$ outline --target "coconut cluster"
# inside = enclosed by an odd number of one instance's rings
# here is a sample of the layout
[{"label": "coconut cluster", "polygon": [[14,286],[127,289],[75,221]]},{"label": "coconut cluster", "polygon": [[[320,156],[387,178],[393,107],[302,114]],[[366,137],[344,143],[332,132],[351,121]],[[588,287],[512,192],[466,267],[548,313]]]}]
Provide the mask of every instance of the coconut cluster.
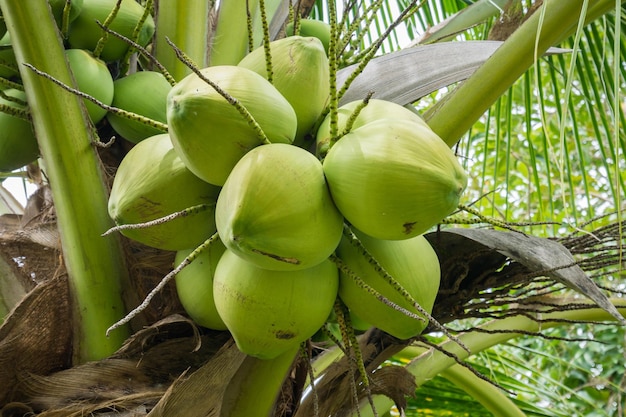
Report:
[{"label": "coconut cluster", "polygon": [[[211,66],[190,74],[174,86],[167,95],[167,135],[159,135],[165,149],[166,136],[172,161],[164,164],[155,151],[156,145],[149,145],[141,158],[147,169],[132,182],[123,161],[116,176],[109,208],[117,223],[149,221],[164,213],[130,219],[131,201],[153,201],[173,213],[181,209],[182,199],[168,197],[169,204],[154,195],[147,196],[139,180],[150,182],[165,195],[168,188],[181,197],[188,192],[196,197],[185,204],[205,207],[163,224],[130,231],[126,235],[138,240],[161,227],[169,233],[167,250],[177,249],[178,264],[191,255],[192,264],[176,276],[178,295],[189,316],[202,326],[231,332],[240,351],[269,360],[311,338],[330,318],[338,296],[354,318],[406,340],[419,334],[427,324],[421,312],[431,312],[439,285],[440,273],[438,256],[422,234],[455,209],[468,179],[452,151],[416,113],[388,101],[353,102],[339,108],[335,118],[324,114],[330,93],[327,52],[319,38],[293,35],[270,43],[271,66],[267,65],[264,47],[251,52],[236,66]],[[181,183],[169,185],[175,158],[179,168],[214,189],[203,193]],[[191,228],[207,239],[215,232],[219,238],[209,239],[203,252],[194,251],[198,238]],[[185,232],[173,222],[196,224]],[[136,145],[135,149],[157,139],[149,138]],[[197,221],[212,228],[201,232]],[[115,185],[127,182],[124,193]],[[121,206],[129,212],[123,219]],[[211,199],[202,203],[200,195]]]},{"label": "coconut cluster", "polygon": [[[104,22],[118,0],[73,0],[65,54],[78,88],[105,106],[85,100],[85,109],[94,126],[105,123],[132,146],[117,168],[108,203],[108,212],[124,236],[152,247],[176,253],[176,262],[193,261],[176,276],[177,295],[189,316],[204,328],[230,331],[241,352],[267,360],[294,348],[317,333],[331,318],[338,297],[347,307],[354,321],[377,327],[402,340],[418,335],[427,325],[422,313],[432,311],[441,275],[437,255],[422,234],[455,209],[468,180],[452,151],[416,113],[396,104],[376,99],[349,103],[328,115],[330,88],[328,53],[329,28],[320,22],[300,21],[300,35],[292,35],[250,52],[239,64],[203,67],[172,85],[161,73],[146,70],[114,77],[109,70],[124,58],[129,46],[115,37],[108,40],[98,57],[93,56],[102,32],[95,22]],[[0,118],[0,170],[20,168],[38,156],[35,138],[19,154],[6,134],[20,130],[21,142],[32,132],[28,121],[2,113]],[[145,46],[154,32],[154,22],[138,2],[125,0],[109,28],[129,38],[143,20],[137,43]],[[16,100],[5,104],[16,107],[16,115],[27,106],[27,98],[16,91]],[[144,118],[128,118],[105,108],[111,105]],[[1,127],[6,117],[20,126],[8,130]],[[10,150],[13,166],[1,161]]]}]

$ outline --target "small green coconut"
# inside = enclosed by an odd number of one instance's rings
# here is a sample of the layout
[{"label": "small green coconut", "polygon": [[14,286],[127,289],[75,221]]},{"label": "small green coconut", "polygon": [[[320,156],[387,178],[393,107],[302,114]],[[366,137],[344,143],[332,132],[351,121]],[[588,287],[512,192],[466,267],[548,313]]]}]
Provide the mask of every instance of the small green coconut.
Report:
[{"label": "small green coconut", "polygon": [[[298,126],[294,143],[298,145],[305,139],[322,113],[328,102],[330,90],[329,71],[328,59],[321,42],[315,37],[291,36],[270,42],[272,70],[272,83],[291,105],[296,113]],[[265,52],[265,47],[259,47],[242,59],[238,66],[247,68],[258,73],[268,79]]]},{"label": "small green coconut", "polygon": [[[114,82],[110,73],[105,63],[101,60],[96,58],[88,51],[79,49],[68,49],[65,52],[69,65],[79,90],[91,96],[106,105],[111,105],[114,93]],[[84,104],[91,119],[94,124],[102,120],[106,116],[107,110],[86,99],[83,99]]]},{"label": "small green coconut", "polygon": [[240,350],[249,355],[264,359],[271,359],[297,346],[315,334],[324,323],[332,310],[337,295],[338,281],[337,267],[331,261],[326,260],[314,267],[297,271],[272,271],[256,267],[227,249],[218,263],[214,278],[214,297],[217,311],[226,324]]},{"label": "small green coconut", "polygon": [[[369,255],[352,244],[350,238],[344,236],[337,250],[337,255],[357,277],[393,303],[419,316],[423,317],[373,266],[368,256],[372,257],[397,281],[425,311],[431,312],[439,289],[441,272],[438,257],[428,241],[421,235],[410,239],[394,241],[375,239],[355,230],[355,234]],[[406,339],[419,335],[428,324],[428,320],[421,321],[389,306],[364,289],[348,273],[340,272],[339,296],[356,317],[400,339]]]},{"label": "small green coconut", "polygon": [[[394,120],[406,120],[425,125],[423,119],[416,113],[396,103],[384,100],[374,99],[370,99],[365,107],[362,107],[358,114],[356,112],[357,108],[363,104],[362,100],[353,101],[338,108],[337,119],[337,135],[346,134],[348,121],[352,118],[353,120],[350,130],[354,130],[367,124],[381,119]],[[331,118],[328,114],[318,128],[316,135],[316,152],[318,156],[324,156],[328,151],[332,139],[331,130]]]},{"label": "small green coconut", "polygon": [[[39,150],[37,141],[31,121],[5,112],[0,112],[0,171],[11,171],[24,166],[36,160],[39,155]],[[14,98],[21,102],[10,101],[0,97],[0,104],[16,111],[25,110],[26,95],[22,90],[6,89],[3,94]]]},{"label": "small green coconut", "polygon": [[[167,123],[166,108],[167,96],[172,87],[165,77],[160,72],[150,71],[139,71],[118,79],[114,83],[114,93],[112,105],[117,108],[143,116],[162,123]],[[114,130],[126,140],[136,143],[148,137],[163,133],[161,130],[115,113],[109,112],[106,117]]]},{"label": "small green coconut", "polygon": [[[225,330],[228,329],[216,310],[213,294],[213,284],[215,271],[220,258],[226,249],[220,240],[216,239],[213,243],[177,274],[175,279],[178,298],[189,317],[200,326],[215,330]],[[189,249],[176,252],[175,264],[179,265],[194,249]]]},{"label": "small green coconut", "polygon": [[[68,33],[68,42],[73,49],[85,49],[93,52],[104,32],[97,22],[104,23],[109,15],[115,8],[117,0],[84,0],[80,14],[73,21]],[[110,29],[128,38],[133,39],[133,35],[143,16],[145,9],[136,0],[122,0],[120,7],[114,19],[109,26]],[[122,59],[130,47],[126,42],[112,35],[108,35],[105,45],[99,57],[106,62],[112,62]],[[142,46],[146,46],[155,32],[155,25],[152,16],[148,15],[140,28],[137,43]]]},{"label": "small green coconut", "polygon": [[177,155],[167,134],[162,134],[145,139],[133,147],[122,160],[115,175],[108,203],[108,213],[117,225],[144,223],[202,204],[208,208],[161,224],[139,229],[125,229],[120,232],[129,238],[155,248],[176,251],[196,247],[215,232],[214,210],[219,188],[201,180],[191,173]]},{"label": "small green coconut", "polygon": [[321,164],[314,155],[301,148],[286,144],[270,144],[260,146],[247,153],[236,165],[219,195],[216,210],[216,224],[220,238],[231,251],[259,267],[276,270],[297,270],[311,267],[325,260],[336,248],[341,238],[343,226],[343,218],[333,203],[325,180]]},{"label": "small green coconut", "polygon": [[[263,143],[263,139],[234,105],[228,101],[209,84],[193,72],[184,78],[171,89],[167,99],[167,120],[170,134],[175,148],[181,158],[192,172],[209,183],[222,186],[238,160],[249,151]],[[249,112],[260,127],[269,141],[273,143],[292,143],[297,127],[296,114],[289,103],[272,84],[258,74],[246,68],[234,66],[213,66],[201,70],[203,77],[209,79],[241,104]]]},{"label": "small green coconut", "polygon": [[[327,55],[328,54],[331,34],[330,27],[328,23],[322,21],[311,19],[299,19],[299,32],[297,35],[305,37],[315,37],[320,40]],[[285,30],[287,36],[292,36],[296,35],[294,32],[294,23],[291,22],[286,25]]]},{"label": "small green coconut", "polygon": [[48,0],[53,16],[59,28],[61,29],[63,24],[63,18],[64,10],[67,4],[69,7],[68,24],[75,20],[78,16],[82,10],[84,0],[71,0],[68,5],[67,0]]},{"label": "small green coconut", "polygon": [[426,125],[404,120],[385,119],[369,123],[345,135],[330,148],[323,162],[324,171],[334,202],[348,222],[363,232],[373,237],[394,240],[411,238],[423,233],[435,225],[458,207],[459,199],[467,184],[467,176],[450,148]]}]

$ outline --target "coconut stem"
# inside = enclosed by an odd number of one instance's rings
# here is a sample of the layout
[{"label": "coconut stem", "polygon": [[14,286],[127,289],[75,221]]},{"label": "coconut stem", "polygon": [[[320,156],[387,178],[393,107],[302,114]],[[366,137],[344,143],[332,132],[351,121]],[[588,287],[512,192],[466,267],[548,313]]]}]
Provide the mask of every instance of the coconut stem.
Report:
[{"label": "coconut stem", "polygon": [[[295,11],[292,2],[289,2],[289,21],[293,22],[293,35],[297,35],[296,36],[300,34],[300,21],[301,15],[299,10]],[[296,4],[300,5],[300,1]]]},{"label": "coconut stem", "polygon": [[335,137],[338,132],[338,105],[337,76],[338,65],[337,64],[337,47],[339,34],[337,20],[337,16],[334,1],[330,1],[328,4],[330,19],[329,61],[329,86],[330,100],[329,104],[330,120],[330,136]]},{"label": "coconut stem", "polygon": [[229,94],[218,85],[206,77],[194,63],[187,57],[185,53],[178,48],[168,39],[165,40],[172,46],[178,58],[194,72],[200,79],[208,84],[230,104],[233,105],[247,122],[255,131],[263,144],[269,144],[271,143],[263,131],[261,127],[248,110],[235,98]]},{"label": "coconut stem", "polygon": [[267,78],[268,81],[273,84],[273,73],[271,51],[270,38],[269,27],[267,19],[267,15],[265,5],[265,0],[259,0],[259,5],[260,9],[261,19],[263,34],[263,44],[265,57]]},{"label": "coconut stem", "polygon": [[363,379],[364,373],[361,373],[361,366],[359,366],[359,361],[362,365],[362,356],[357,356],[355,348],[349,336],[350,331],[354,334],[353,330],[346,316],[347,309],[342,301],[338,298],[337,298],[334,305],[334,309],[340,329],[344,344],[348,353],[350,378],[349,379],[352,392],[352,397],[355,403],[359,402],[357,387],[355,379],[356,373],[358,371]]},{"label": "coconut stem", "polygon": [[[345,344],[349,345],[352,353],[366,393],[367,398],[371,405],[374,416],[379,417],[374,404],[368,376],[364,363],[362,353],[351,322],[348,308],[338,297],[335,304],[335,311],[342,335]],[[356,402],[358,402],[358,397],[356,397]]]},{"label": "coconut stem", "polygon": [[26,109],[21,109],[5,104],[0,104],[0,112],[8,114],[12,116],[17,117],[24,120],[30,120],[29,113],[30,112]]},{"label": "coconut stem", "polygon": [[153,0],[147,0],[144,6],[143,14],[135,26],[133,31],[131,40],[134,42],[129,43],[129,47],[121,61],[123,64],[120,72],[123,74],[127,73],[129,66],[130,58],[133,53],[135,53],[135,46],[140,36],[142,26],[143,26],[151,12],[153,3]]},{"label": "coconut stem", "polygon": [[[378,0],[371,4],[365,9],[364,13],[359,16],[357,16],[349,23],[350,13],[344,13],[344,15],[341,24],[342,27],[348,26],[347,33],[351,35],[356,32],[361,27],[367,28],[376,16],[383,3],[383,0]],[[339,46],[337,51],[344,51],[350,43],[360,44],[363,40],[365,36],[369,31],[361,30],[353,41],[350,36],[346,36]]]},{"label": "coconut stem", "polygon": [[475,216],[476,216],[479,222],[487,223],[497,227],[499,227],[519,233],[523,233],[515,228],[509,223],[492,218],[487,217],[483,215],[477,210],[465,205],[459,205],[458,207],[459,209]]},{"label": "coconut stem", "polygon": [[250,11],[250,4],[249,0],[246,0],[246,19],[248,38],[248,52],[253,51],[254,47],[253,22],[252,15]]},{"label": "coconut stem", "polygon": [[[549,221],[527,222],[506,222],[484,216],[478,213],[478,218],[469,218],[454,216],[450,216],[445,218],[440,221],[440,224],[472,225],[477,224],[489,224],[493,226],[506,228],[510,230],[523,233],[513,227],[526,227],[550,225],[562,225],[562,222]],[[475,214],[473,209],[467,210],[469,207],[461,205],[459,207],[460,210],[467,211],[471,214]]]},{"label": "coconut stem", "polygon": [[312,357],[310,351],[310,339],[301,344],[300,353],[302,357],[307,370],[308,377],[310,381],[311,394],[313,398],[313,407],[314,411],[313,416],[318,417],[319,415],[319,398],[315,382],[315,377],[314,370],[312,364]]},{"label": "coconut stem", "polygon": [[127,314],[127,315],[107,329],[106,334],[108,336],[110,332],[124,325],[129,322],[148,307],[153,298],[182,270],[192,262],[203,252],[216,242],[219,238],[218,234],[215,233],[192,251],[188,256],[184,258],[178,266],[165,276],[161,280],[149,294],[145,298],[140,305]]},{"label": "coconut stem", "polygon": [[23,85],[6,79],[2,77],[0,77],[0,85],[5,86],[3,87],[17,89],[23,91],[24,91],[24,87]]},{"label": "coconut stem", "polygon": [[[108,32],[104,32],[98,41],[95,48],[93,52],[93,57],[99,58],[101,54],[105,44],[108,39]],[[105,20],[103,24],[105,27],[109,27],[112,22],[115,18],[121,6],[122,0],[117,0],[115,7],[111,11]]]},{"label": "coconut stem", "polygon": [[369,62],[374,56],[384,41],[391,33],[400,22],[402,22],[405,17],[413,8],[416,4],[418,0],[413,0],[410,5],[403,10],[398,17],[370,47],[368,51],[365,52],[363,57],[358,59],[358,64],[356,68],[348,77],[342,86],[338,94],[339,99],[344,95],[354,80],[364,69]]},{"label": "coconut stem", "polygon": [[61,34],[63,38],[67,38],[67,36],[69,25],[71,5],[71,0],[66,0],[62,13],[62,15]]},{"label": "coconut stem", "polygon": [[186,217],[186,216],[199,213],[215,206],[215,203],[211,204],[202,204],[190,207],[180,211],[149,221],[141,223],[124,224],[113,227],[104,232],[101,236],[106,236],[114,232],[125,230],[132,230],[146,228],[163,224],[180,217]]},{"label": "coconut stem", "polygon": [[80,97],[89,101],[110,112],[129,119],[133,120],[167,133],[168,128],[167,124],[162,123],[141,115],[111,106],[105,104],[93,97],[56,79],[49,74],[39,70],[30,64],[24,62],[24,65],[38,75],[43,77],[53,82],[64,89]]}]

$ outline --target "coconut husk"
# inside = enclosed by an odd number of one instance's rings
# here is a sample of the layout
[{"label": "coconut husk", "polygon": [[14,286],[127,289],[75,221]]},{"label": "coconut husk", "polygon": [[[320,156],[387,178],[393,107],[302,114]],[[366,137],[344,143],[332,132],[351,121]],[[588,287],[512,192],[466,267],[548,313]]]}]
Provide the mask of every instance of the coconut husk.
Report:
[{"label": "coconut husk", "polygon": [[[207,363],[215,363],[216,354],[231,337],[227,332],[215,332],[199,329],[187,318],[175,314],[131,336],[121,348],[111,357],[62,370],[46,376],[23,372],[17,385],[22,404],[26,404],[33,412],[45,417],[58,416],[81,416],[93,414],[106,415],[106,410],[115,410],[121,415],[146,415],[175,384],[185,380],[185,376],[205,367]],[[12,410],[17,407],[15,402],[10,405]],[[220,379],[222,374],[218,374],[215,378]]]},{"label": "coconut husk", "polygon": [[25,399],[19,391],[19,382],[28,374],[44,375],[69,366],[71,362],[71,353],[72,329],[68,325],[71,321],[68,284],[66,275],[62,274],[38,285],[24,298],[6,318],[0,330],[0,404]]}]

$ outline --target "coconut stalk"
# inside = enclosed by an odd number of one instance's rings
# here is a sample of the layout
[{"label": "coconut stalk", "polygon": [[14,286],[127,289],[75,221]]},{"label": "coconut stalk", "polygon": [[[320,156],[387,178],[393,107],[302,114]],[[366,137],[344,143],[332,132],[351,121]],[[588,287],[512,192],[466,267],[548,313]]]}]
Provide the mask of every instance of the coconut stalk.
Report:
[{"label": "coconut stalk", "polygon": [[168,39],[181,50],[197,65],[202,68],[207,65],[208,42],[211,25],[210,13],[214,6],[214,1],[200,0],[174,1],[168,0],[156,2],[156,28],[155,55],[158,61],[168,70],[175,80],[179,81],[191,72],[188,66],[178,59],[173,49],[165,39]]},{"label": "coconut stalk", "polygon": [[[285,3],[289,3],[290,0],[266,0],[262,2],[258,0],[224,0],[220,3],[210,49],[209,60],[209,65],[237,65],[245,55],[260,45],[263,40],[262,19],[264,13],[267,24],[273,23],[269,29],[274,33],[277,26],[282,27],[283,21],[273,22],[275,15],[280,21],[284,16]],[[263,6],[264,12],[260,7]]]},{"label": "coconut stalk", "polygon": [[430,110],[425,117],[431,128],[451,146],[457,143],[460,139],[493,103],[513,85],[551,46],[556,45],[574,33],[585,6],[588,12],[586,20],[599,17],[615,9],[615,0],[545,0],[543,5],[523,24],[511,35],[497,51],[460,86]]},{"label": "coconut stalk", "polygon": [[219,9],[210,51],[209,62],[210,65],[235,65],[247,54],[249,47],[249,30],[247,20],[248,12],[252,15],[258,9],[258,0],[225,0],[220,3]]},{"label": "coconut stalk", "polygon": [[[117,350],[128,335],[128,328],[123,328],[106,337],[106,329],[126,314],[121,294],[122,284],[128,277],[120,244],[113,236],[101,237],[102,233],[112,226],[107,210],[107,191],[94,144],[95,136],[80,98],[56,86],[49,80],[38,75],[24,64],[29,64],[68,85],[74,85],[64,54],[61,40],[46,0],[0,0],[0,8],[9,30],[28,101],[41,155],[45,163],[54,201],[63,254],[63,260],[69,276],[70,287],[73,297],[74,361],[78,363],[103,358]],[[32,22],[37,22],[35,34]]]}]

